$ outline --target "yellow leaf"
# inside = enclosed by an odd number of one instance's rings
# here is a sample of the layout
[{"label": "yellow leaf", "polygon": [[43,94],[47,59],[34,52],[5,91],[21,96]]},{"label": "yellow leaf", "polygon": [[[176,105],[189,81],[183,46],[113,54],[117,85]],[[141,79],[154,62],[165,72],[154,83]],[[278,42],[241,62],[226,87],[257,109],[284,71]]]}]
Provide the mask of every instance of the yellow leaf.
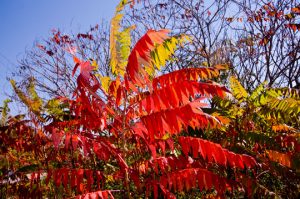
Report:
[{"label": "yellow leaf", "polygon": [[208,66],[208,62],[203,62],[202,65],[206,67]]},{"label": "yellow leaf", "polygon": [[[171,61],[170,59],[172,55],[175,51],[177,47],[177,45],[187,41],[188,39],[188,37],[184,35],[180,35],[179,37],[177,36],[172,37],[166,40],[161,44],[156,46],[154,50],[151,52],[152,64],[154,66],[152,66],[155,70],[155,68],[159,70],[161,69],[161,66],[165,66],[167,61]],[[148,70],[148,71],[153,73],[153,70]]]},{"label": "yellow leaf", "polygon": [[100,77],[100,82],[101,80],[102,87],[104,90],[104,91],[108,92],[109,86],[111,81],[110,77],[106,76],[102,77]]},{"label": "yellow leaf", "polygon": [[121,22],[123,16],[124,15],[120,13],[123,11],[125,5],[132,1],[122,0],[116,8],[115,16],[113,17],[111,21],[110,38],[110,53],[111,55],[110,60],[111,70],[113,74],[117,76],[119,75],[124,76],[127,63],[127,59],[130,53],[130,46],[131,42],[130,31],[136,27],[133,26],[129,27],[122,30],[120,22]]},{"label": "yellow leaf", "polygon": [[231,78],[230,76],[230,87],[233,95],[237,100],[241,102],[245,100],[248,96],[248,94],[244,87],[241,84],[236,78],[232,76]]},{"label": "yellow leaf", "polygon": [[165,133],[167,134],[163,134],[165,135],[160,139],[164,140],[168,140],[170,138],[170,134],[169,133]]},{"label": "yellow leaf", "polygon": [[97,60],[93,60],[91,65],[93,68],[93,70],[98,70],[98,65],[96,61]]}]

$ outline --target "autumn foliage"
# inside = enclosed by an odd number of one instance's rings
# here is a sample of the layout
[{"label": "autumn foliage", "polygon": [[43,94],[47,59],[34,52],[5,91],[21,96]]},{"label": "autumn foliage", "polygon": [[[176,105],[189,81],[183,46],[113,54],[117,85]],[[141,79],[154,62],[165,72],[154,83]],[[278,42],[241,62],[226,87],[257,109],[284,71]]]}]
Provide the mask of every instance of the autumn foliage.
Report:
[{"label": "autumn foliage", "polygon": [[[151,198],[242,197],[271,196],[287,194],[294,198],[298,193],[286,193],[296,187],[299,182],[297,157],[299,157],[299,90],[269,89],[262,85],[249,95],[235,78],[231,78],[230,89],[212,81],[227,69],[227,65],[221,63],[212,67],[187,68],[163,74],[159,70],[170,60],[177,46],[188,41],[188,37],[183,35],[170,36],[170,30],[149,30],[130,51],[130,42],[121,38],[130,38],[130,30],[119,27],[120,13],[125,5],[122,0],[117,9],[111,28],[111,57],[112,72],[110,76],[102,76],[96,73],[97,63],[77,57],[76,51],[69,51],[74,61],[73,75],[78,84],[71,99],[59,97],[44,103],[34,90],[34,79],[26,94],[12,81],[15,91],[30,110],[27,116],[3,117],[1,127],[1,157],[4,161],[1,165],[1,195],[6,196],[36,197],[97,198]],[[294,182],[281,181],[288,189],[276,188],[267,181],[275,178],[276,184],[279,177],[288,175]],[[266,142],[264,136],[274,143]]]}]

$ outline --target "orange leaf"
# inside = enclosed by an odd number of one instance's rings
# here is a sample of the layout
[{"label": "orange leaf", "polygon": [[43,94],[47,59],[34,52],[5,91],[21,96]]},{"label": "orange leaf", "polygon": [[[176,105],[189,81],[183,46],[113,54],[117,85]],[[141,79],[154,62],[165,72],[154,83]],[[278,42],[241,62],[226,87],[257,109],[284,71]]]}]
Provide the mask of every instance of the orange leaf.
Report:
[{"label": "orange leaf", "polygon": [[276,162],[280,163],[281,164],[290,168],[291,168],[291,156],[288,154],[281,153],[276,151],[271,150],[267,150],[266,153],[270,160]]}]

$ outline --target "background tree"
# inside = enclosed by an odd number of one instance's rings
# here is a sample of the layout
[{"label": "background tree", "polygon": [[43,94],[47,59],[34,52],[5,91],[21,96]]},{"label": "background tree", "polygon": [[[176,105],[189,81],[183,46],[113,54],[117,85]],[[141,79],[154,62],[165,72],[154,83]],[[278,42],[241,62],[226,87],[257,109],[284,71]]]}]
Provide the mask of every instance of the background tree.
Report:
[{"label": "background tree", "polygon": [[75,50],[71,47],[75,45],[77,46],[76,50],[80,59],[89,59],[93,61],[95,67],[97,67],[100,74],[104,75],[108,75],[109,71],[109,26],[105,21],[100,25],[96,25],[92,27],[86,33],[77,33],[65,34],[58,30],[53,30],[50,38],[42,41],[37,41],[35,47],[34,47],[26,52],[26,56],[19,62],[19,70],[11,76],[18,80],[19,85],[22,85],[24,89],[28,85],[29,79],[34,78],[37,92],[45,99],[50,99],[56,96],[70,96],[76,87],[76,83],[72,77],[72,71],[74,67],[73,58],[67,53]]},{"label": "background tree", "polygon": [[236,43],[237,52],[233,61],[235,68],[235,72],[243,84],[248,89],[254,89],[250,86],[256,86],[267,80],[269,87],[276,87],[285,86],[299,88],[300,76],[299,63],[300,53],[299,55],[300,36],[299,31],[288,27],[290,23],[296,23],[299,19],[298,15],[300,14],[298,10],[299,2],[291,0],[293,1],[237,1],[238,7],[242,16],[245,21],[240,28],[233,28],[236,33],[238,39]]},{"label": "background tree", "polygon": [[[173,34],[185,34],[190,36],[192,41],[178,50],[176,55],[176,59],[174,62],[169,64],[166,70],[171,71],[180,68],[207,66],[209,67],[221,63],[229,62],[228,57],[229,51],[222,49],[227,47],[226,40],[228,37],[228,27],[226,19],[226,15],[230,15],[228,8],[231,6],[232,2],[228,0],[207,2],[203,1],[181,1],[171,0],[153,1],[144,1],[138,6],[134,7],[127,12],[125,23],[136,24],[137,30],[134,32],[138,35],[146,29],[154,29],[167,28],[173,30]],[[187,61],[186,57],[190,58]]]},{"label": "background tree", "polygon": [[[131,23],[136,24],[139,29],[152,28],[170,28],[176,32],[185,33],[192,36],[192,42],[177,51],[178,62],[183,64],[179,67],[200,66],[211,66],[215,64],[227,62],[232,68],[231,73],[235,74],[247,90],[252,90],[262,82],[267,81],[269,86],[277,86],[299,87],[299,32],[296,25],[289,29],[289,24],[298,24],[299,12],[299,2],[294,0],[290,1],[258,1],[254,0],[236,1],[231,0],[221,1],[192,1],[165,0],[153,1],[143,1],[142,6],[134,8],[127,13],[127,23]],[[178,66],[178,63],[168,66],[168,70],[172,70]],[[186,62],[186,56],[191,57],[190,62]]]}]

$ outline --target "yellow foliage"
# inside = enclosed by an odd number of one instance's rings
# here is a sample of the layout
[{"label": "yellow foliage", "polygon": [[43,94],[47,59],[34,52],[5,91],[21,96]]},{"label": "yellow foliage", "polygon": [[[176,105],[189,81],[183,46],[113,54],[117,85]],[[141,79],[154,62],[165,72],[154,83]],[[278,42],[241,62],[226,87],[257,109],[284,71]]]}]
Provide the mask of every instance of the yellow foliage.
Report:
[{"label": "yellow foliage", "polygon": [[111,80],[110,77],[106,76],[102,77],[100,77],[101,84],[103,89],[104,89],[105,92],[108,92]]},{"label": "yellow foliage", "polygon": [[241,84],[236,78],[232,76],[231,78],[230,76],[230,87],[233,95],[237,100],[241,102],[245,100],[248,96],[248,94],[244,87]]},{"label": "yellow foliage", "polygon": [[125,72],[125,69],[127,65],[127,59],[130,53],[130,48],[131,42],[130,31],[134,28],[133,26],[126,28],[123,30],[121,30],[121,26],[120,24],[123,17],[123,14],[119,13],[123,11],[124,7],[128,2],[127,0],[122,0],[119,4],[116,9],[116,12],[114,17],[113,17],[111,21],[110,38],[110,48],[111,58],[110,62],[111,68],[113,74],[118,75],[124,76]]},{"label": "yellow foliage", "polygon": [[152,62],[152,66],[146,67],[145,69],[148,74],[152,76],[153,74],[154,76],[155,69],[156,69],[160,70],[162,66],[165,66],[167,61],[169,61],[171,56],[172,56],[177,48],[178,45],[182,45],[184,42],[189,41],[189,37],[186,36],[186,35],[176,36],[170,38],[166,40],[161,44],[156,46],[154,50],[151,53]]},{"label": "yellow foliage", "polygon": [[5,125],[7,118],[8,113],[10,110],[8,106],[8,102],[9,103],[12,101],[9,99],[5,99],[7,100],[4,100],[2,109],[1,114],[0,126],[1,126]]},{"label": "yellow foliage", "polygon": [[28,92],[30,96],[26,96],[26,95],[22,90],[18,88],[14,80],[10,80],[10,82],[15,92],[23,103],[34,113],[38,115],[39,115],[42,108],[43,103],[41,99],[37,94],[34,88],[33,80],[30,80],[29,86],[27,89]]},{"label": "yellow foliage", "polygon": [[93,70],[97,71],[99,66],[98,65],[96,61],[97,60],[93,60],[91,64],[91,65],[93,68]]}]

